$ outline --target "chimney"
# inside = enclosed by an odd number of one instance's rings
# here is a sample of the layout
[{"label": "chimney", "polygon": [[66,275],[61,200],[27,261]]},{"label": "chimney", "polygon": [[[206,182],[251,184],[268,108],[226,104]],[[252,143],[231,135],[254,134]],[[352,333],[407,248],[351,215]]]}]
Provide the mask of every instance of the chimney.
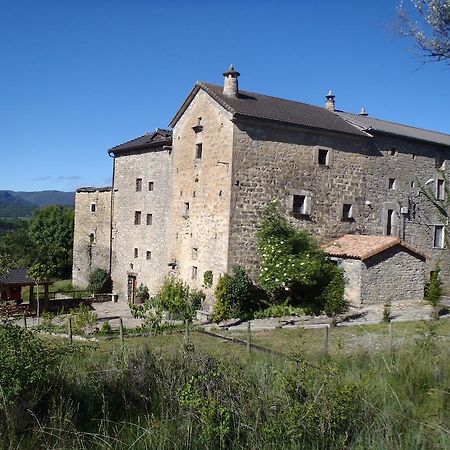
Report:
[{"label": "chimney", "polygon": [[240,75],[240,73],[236,71],[231,64],[229,70],[223,73],[224,79],[224,84],[223,93],[228,96],[233,97],[238,97],[239,93],[238,84],[238,78]]},{"label": "chimney", "polygon": [[326,109],[330,111],[335,111],[335,96],[332,92],[331,89],[326,96],[325,110]]},{"label": "chimney", "polygon": [[359,113],[360,116],[368,116],[368,114],[364,107],[362,107]]}]

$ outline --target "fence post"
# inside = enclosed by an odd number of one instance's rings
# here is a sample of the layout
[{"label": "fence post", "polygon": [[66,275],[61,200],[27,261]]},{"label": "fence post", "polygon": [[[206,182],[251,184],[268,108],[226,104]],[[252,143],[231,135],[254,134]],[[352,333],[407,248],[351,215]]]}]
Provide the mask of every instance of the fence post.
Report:
[{"label": "fence post", "polygon": [[27,330],[27,320],[25,312],[23,316],[24,329]]},{"label": "fence post", "polygon": [[250,354],[251,352],[251,323],[249,320],[247,323],[247,353]]},{"label": "fence post", "polygon": [[324,350],[325,356],[328,356],[329,352],[329,328],[331,328],[327,325],[325,325],[324,330]]},{"label": "fence post", "polygon": [[73,342],[72,325],[72,317],[69,317],[68,324],[68,337],[71,345]]},{"label": "fence post", "polygon": [[123,346],[124,343],[124,335],[123,324],[123,320],[121,316],[119,319],[119,333],[120,341]]}]

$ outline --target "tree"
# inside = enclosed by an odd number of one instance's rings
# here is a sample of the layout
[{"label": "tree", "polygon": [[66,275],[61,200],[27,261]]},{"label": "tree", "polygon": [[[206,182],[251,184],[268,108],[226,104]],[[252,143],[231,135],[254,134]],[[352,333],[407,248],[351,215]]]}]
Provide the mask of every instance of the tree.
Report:
[{"label": "tree", "polygon": [[410,0],[410,5],[406,6],[403,1],[399,4],[398,11],[399,26],[397,31],[403,36],[414,40],[425,62],[436,61],[443,61],[450,65],[450,0]]},{"label": "tree", "polygon": [[439,318],[439,306],[443,293],[442,282],[440,278],[440,268],[439,264],[437,264],[434,271],[431,274],[430,279],[426,286],[425,300],[432,306],[432,310],[431,317],[436,320]]},{"label": "tree", "polygon": [[30,221],[29,228],[29,237],[36,247],[36,262],[42,263],[52,270],[52,276],[66,276],[70,274],[72,263],[73,231],[74,223],[74,211],[69,208],[58,206],[49,206],[38,210],[34,213]]}]

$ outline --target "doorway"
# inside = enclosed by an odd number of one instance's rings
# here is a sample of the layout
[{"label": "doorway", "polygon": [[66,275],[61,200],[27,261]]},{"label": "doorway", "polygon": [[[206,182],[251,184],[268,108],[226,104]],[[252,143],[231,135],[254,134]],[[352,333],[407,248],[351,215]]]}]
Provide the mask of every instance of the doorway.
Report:
[{"label": "doorway", "polygon": [[136,276],[134,275],[128,275],[127,285],[128,303],[133,304],[135,303],[136,285]]}]

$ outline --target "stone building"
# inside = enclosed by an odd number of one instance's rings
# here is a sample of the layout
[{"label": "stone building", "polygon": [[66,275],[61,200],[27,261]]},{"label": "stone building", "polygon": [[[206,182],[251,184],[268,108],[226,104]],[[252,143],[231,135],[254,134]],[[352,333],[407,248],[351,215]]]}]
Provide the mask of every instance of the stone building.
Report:
[{"label": "stone building", "polygon": [[421,299],[424,291],[424,263],[427,257],[413,248],[396,236],[345,235],[325,245],[323,250],[334,259],[339,262],[344,271],[345,284],[345,298],[355,307],[364,306],[368,304],[384,304],[390,301],[400,299],[405,301]]},{"label": "stone building", "polygon": [[[109,150],[115,159],[112,199],[112,221],[105,216],[111,227],[111,270],[115,290],[123,300],[133,300],[132,289],[141,282],[155,293],[165,275],[172,271],[196,287],[202,287],[204,271],[212,270],[214,280],[237,264],[242,265],[254,279],[258,271],[258,257],[256,249],[256,234],[265,206],[275,198],[279,201],[290,221],[308,230],[323,242],[347,234],[393,236],[429,255],[425,269],[427,274],[440,259],[444,275],[450,271],[448,253],[444,240],[446,222],[440,212],[418,189],[423,184],[437,195],[437,202],[444,210],[445,181],[449,174],[447,161],[450,144],[450,136],[443,134],[371,118],[366,113],[352,114],[337,110],[334,95],[330,92],[326,97],[325,108],[240,90],[238,80],[240,74],[231,67],[224,75],[224,86],[197,82],[171,122],[172,135],[168,131],[130,141],[139,148],[126,147],[128,143]],[[154,225],[145,226],[147,214],[153,214]],[[147,192],[147,182],[155,182],[153,192]],[[147,138],[149,147],[139,147]]]}]

